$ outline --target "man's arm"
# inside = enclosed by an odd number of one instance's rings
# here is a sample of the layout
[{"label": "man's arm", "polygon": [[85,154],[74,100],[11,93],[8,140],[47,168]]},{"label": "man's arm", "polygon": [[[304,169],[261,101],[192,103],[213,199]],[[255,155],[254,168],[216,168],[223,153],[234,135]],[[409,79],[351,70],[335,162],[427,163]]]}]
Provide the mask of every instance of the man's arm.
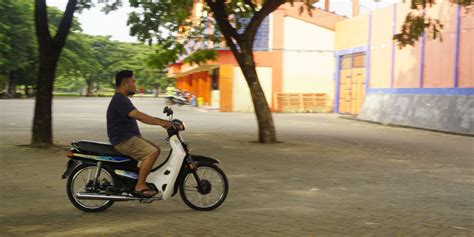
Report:
[{"label": "man's arm", "polygon": [[171,127],[172,126],[170,122],[169,121],[154,117],[151,116],[141,112],[136,109],[135,109],[128,113],[129,118],[130,117],[136,119],[146,124],[153,125],[158,125],[163,127],[167,129]]}]

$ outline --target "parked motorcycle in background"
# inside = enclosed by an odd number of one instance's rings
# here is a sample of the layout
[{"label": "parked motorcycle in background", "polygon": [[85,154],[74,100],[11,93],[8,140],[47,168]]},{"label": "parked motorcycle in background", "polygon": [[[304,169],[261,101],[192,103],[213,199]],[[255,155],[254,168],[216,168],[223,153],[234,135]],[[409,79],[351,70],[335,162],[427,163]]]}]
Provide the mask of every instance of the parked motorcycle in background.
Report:
[{"label": "parked motorcycle in background", "polygon": [[175,94],[171,96],[166,96],[167,101],[169,105],[173,105],[176,104],[180,106],[185,105],[191,105],[192,103],[192,96],[189,92],[176,89],[175,92]]}]

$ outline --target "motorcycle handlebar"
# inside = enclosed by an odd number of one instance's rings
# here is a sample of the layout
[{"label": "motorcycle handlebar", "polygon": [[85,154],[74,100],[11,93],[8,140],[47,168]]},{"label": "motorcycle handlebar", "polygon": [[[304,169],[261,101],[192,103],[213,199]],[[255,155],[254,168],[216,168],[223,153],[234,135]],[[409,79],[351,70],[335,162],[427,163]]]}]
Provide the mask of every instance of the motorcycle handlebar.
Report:
[{"label": "motorcycle handlebar", "polygon": [[169,138],[173,136],[174,135],[178,135],[179,133],[179,131],[183,131],[185,130],[185,126],[180,120],[174,119],[171,121],[170,121],[173,125],[173,127],[167,129],[168,136]]},{"label": "motorcycle handlebar", "polygon": [[185,130],[185,126],[183,122],[182,121],[177,119],[173,119],[171,122],[175,128],[179,131],[183,131]]}]

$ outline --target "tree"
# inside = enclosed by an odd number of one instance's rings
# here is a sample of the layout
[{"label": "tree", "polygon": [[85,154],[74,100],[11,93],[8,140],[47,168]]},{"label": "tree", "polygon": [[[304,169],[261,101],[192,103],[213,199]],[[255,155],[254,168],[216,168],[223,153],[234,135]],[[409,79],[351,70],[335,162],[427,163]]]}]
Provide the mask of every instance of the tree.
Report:
[{"label": "tree", "polygon": [[162,90],[171,85],[175,85],[175,79],[167,76],[167,65],[171,62],[176,61],[178,53],[165,49],[158,45],[154,47],[154,52],[153,52],[147,56],[146,63],[147,68],[152,70],[147,70],[152,73],[154,80],[150,83],[151,82],[146,83],[153,86],[156,90],[162,89]]},{"label": "tree", "polygon": [[67,80],[71,78],[81,78],[87,85],[87,91],[86,96],[92,96],[93,84],[98,79],[98,74],[103,68],[100,62],[103,57],[95,49],[93,44],[96,37],[86,35],[78,32],[71,32],[68,40],[65,46],[64,51],[60,59],[58,69],[58,76]]},{"label": "tree", "polygon": [[[426,15],[426,8],[436,4],[436,0],[411,0],[411,4],[410,7],[412,10],[406,17],[400,33],[396,34],[393,38],[398,44],[399,48],[402,48],[408,45],[414,46],[415,42],[424,34],[428,33],[428,37],[435,39],[440,38],[438,39],[442,40],[441,33],[443,26],[442,22],[438,19],[432,18]],[[468,11],[469,11],[473,4],[473,0],[450,0],[453,4],[457,4],[463,7]]]},{"label": "tree", "polygon": [[[60,78],[59,82],[71,88],[81,88],[84,82],[89,85],[89,95],[94,83],[97,88],[100,83],[104,83],[108,86],[112,87],[113,72],[119,64],[129,60],[134,51],[140,48],[140,54],[145,51],[144,46],[140,45],[130,46],[126,43],[112,42],[109,37],[97,36],[89,36],[81,33],[80,25],[73,15],[75,11],[89,8],[93,6],[92,2],[88,0],[69,0],[65,12],[55,8],[46,6],[45,0],[37,0],[33,2],[28,0],[2,0],[0,4],[0,85],[9,82],[11,91],[15,92],[15,85],[25,85],[25,92],[35,82],[38,90],[33,121],[32,136],[32,146],[52,145],[51,107],[53,87],[56,75]],[[111,10],[119,6],[120,1],[114,1],[104,1],[104,10]],[[135,57],[135,66],[144,66],[143,58]],[[36,40],[34,36],[35,31],[36,27]]]},{"label": "tree", "polygon": [[[59,58],[66,42],[70,30],[73,23],[74,15],[75,11],[89,8],[94,4],[89,0],[69,0],[64,13],[56,29],[50,29],[48,22],[48,9],[46,4],[46,0],[35,0],[34,15],[34,19],[37,39],[38,43],[39,59],[39,65],[36,86],[36,97],[31,142],[33,146],[48,146],[52,145],[52,96],[54,81],[58,64]],[[105,8],[118,4],[116,2],[111,4],[106,4]]]},{"label": "tree", "polygon": [[[263,20],[273,11],[286,2],[285,0],[271,0],[263,1],[263,5],[259,7],[250,0],[243,1],[238,5],[239,1],[232,1],[230,6],[223,0],[214,1],[210,0],[205,0],[210,8],[220,30],[224,36],[226,44],[229,46],[241,69],[249,87],[257,119],[259,130],[258,140],[262,143],[275,143],[277,140],[273,119],[263,91],[258,78],[256,67],[253,55],[253,45],[257,31]],[[235,9],[240,9],[244,6],[250,9],[253,14],[250,18],[249,22],[244,29],[243,33],[239,33],[236,28],[231,23],[231,18],[228,16],[236,12]]]},{"label": "tree", "polygon": [[[253,45],[258,28],[266,17],[284,3],[294,1],[280,0],[265,0],[261,1],[251,0],[234,0],[230,1],[220,0],[205,0],[209,14],[214,20],[227,45],[231,50],[242,71],[250,90],[259,129],[258,140],[262,143],[275,143],[277,139],[272,115],[259,82],[253,55]],[[175,52],[183,53],[187,43],[201,36],[205,30],[203,24],[207,19],[189,20],[194,0],[146,1],[130,0],[131,7],[142,7],[143,13],[134,13],[130,15],[129,22],[132,26],[131,31],[132,35],[136,35],[141,40],[151,42],[155,39],[165,49],[170,49]],[[217,41],[222,38],[218,33],[208,36],[212,40]],[[313,7],[310,0],[304,0],[306,8],[310,11]],[[301,12],[305,9],[301,7]]]},{"label": "tree", "polygon": [[[20,85],[25,85],[25,95],[30,93],[29,87],[36,85],[36,74],[38,67],[38,44],[35,35],[35,26],[33,17],[34,13],[34,2],[27,0],[18,0],[20,1],[5,0],[0,3],[0,16],[2,24],[0,24],[0,72],[8,83],[8,90],[11,95],[16,92],[16,87]],[[55,32],[62,18],[63,12],[56,8],[52,7],[48,7],[48,26],[50,30]],[[78,21],[74,19],[71,29],[74,31],[81,31]],[[66,45],[66,49],[69,47]]]},{"label": "tree", "polygon": [[39,50],[39,66],[36,89],[37,91],[35,105],[32,133],[32,145],[37,146],[52,145],[52,96],[54,79],[60,55],[71,27],[74,13],[77,7],[77,0],[69,0],[62,19],[54,37],[51,36],[48,21],[47,6],[45,0],[35,0],[35,12],[34,10],[36,32]]},{"label": "tree", "polygon": [[86,86],[87,88],[87,96],[93,96],[93,89],[98,89],[100,85],[109,88],[114,88],[114,83],[113,78],[117,70],[122,69],[127,69],[134,70],[140,87],[149,88],[155,88],[159,77],[157,69],[152,69],[147,64],[149,58],[153,53],[150,47],[142,44],[120,42],[110,40],[110,36],[92,36],[78,32],[72,31],[69,36],[59,62],[55,84],[55,88],[70,92],[80,90]]},{"label": "tree", "polygon": [[33,70],[36,66],[36,46],[34,40],[34,33],[32,21],[33,6],[31,2],[24,0],[16,1],[8,0],[0,1],[0,74],[8,85],[8,92],[11,96],[15,94],[17,85],[21,83],[29,86],[34,80],[26,71]]}]

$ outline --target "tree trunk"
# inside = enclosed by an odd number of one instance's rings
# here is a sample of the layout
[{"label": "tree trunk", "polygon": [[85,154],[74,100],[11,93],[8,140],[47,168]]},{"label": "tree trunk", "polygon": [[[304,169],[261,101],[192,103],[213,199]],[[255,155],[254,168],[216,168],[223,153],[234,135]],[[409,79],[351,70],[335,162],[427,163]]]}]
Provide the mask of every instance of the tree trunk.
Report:
[{"label": "tree trunk", "polygon": [[38,40],[39,56],[39,63],[38,78],[36,84],[36,97],[32,133],[32,146],[49,146],[53,144],[52,123],[52,95],[56,69],[60,54],[63,48],[71,26],[74,13],[76,9],[77,0],[69,0],[59,26],[57,30],[54,38],[51,37],[48,24],[47,7],[45,0],[35,0],[35,10],[34,15],[36,34]]},{"label": "tree trunk", "polygon": [[92,93],[93,88],[93,84],[92,80],[86,80],[87,86],[86,98],[87,97],[89,97],[93,95],[93,91]]},{"label": "tree trunk", "polygon": [[29,87],[30,86],[26,85],[24,87],[24,92],[27,98],[30,97],[30,92]]},{"label": "tree trunk", "polygon": [[276,133],[272,116],[271,112],[264,93],[260,83],[259,82],[253,57],[252,51],[247,51],[242,53],[242,63],[240,66],[244,76],[246,80],[250,90],[259,129],[259,142],[264,143],[277,143]]},{"label": "tree trunk", "polygon": [[[52,123],[52,94],[56,67],[59,57],[59,53],[54,53],[48,54],[40,51],[40,61],[37,84],[36,85],[36,98],[33,124],[32,145],[39,146],[47,146],[53,144]],[[55,50],[47,50],[48,53]]]},{"label": "tree trunk", "polygon": [[16,95],[16,82],[17,80],[15,71],[11,71],[9,72],[8,89],[8,93],[10,97],[14,98]]},{"label": "tree trunk", "polygon": [[250,19],[250,23],[247,25],[243,34],[239,34],[230,21],[230,17],[226,13],[225,5],[226,1],[220,0],[221,1],[206,0],[213,13],[214,18],[218,24],[219,28],[238,63],[241,68],[250,90],[255,112],[257,119],[259,131],[259,142],[264,143],[276,143],[276,133],[271,112],[260,84],[258,78],[253,57],[253,43],[258,29],[265,17],[278,8],[286,0],[280,0],[264,1],[260,10],[256,10],[256,5],[251,1],[244,2],[251,7],[255,14]]},{"label": "tree trunk", "polygon": [[156,83],[154,87],[154,96],[157,97],[159,96],[159,92],[160,84],[158,83]]}]

